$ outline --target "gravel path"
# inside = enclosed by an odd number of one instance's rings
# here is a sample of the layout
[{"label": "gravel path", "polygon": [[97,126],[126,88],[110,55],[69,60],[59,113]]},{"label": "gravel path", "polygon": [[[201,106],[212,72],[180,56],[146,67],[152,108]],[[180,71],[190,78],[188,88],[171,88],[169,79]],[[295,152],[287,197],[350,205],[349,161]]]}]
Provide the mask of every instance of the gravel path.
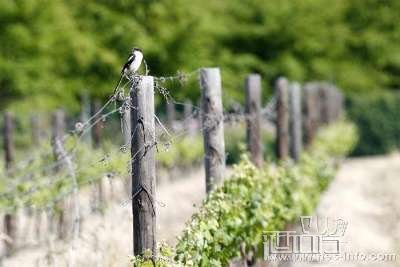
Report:
[{"label": "gravel path", "polygon": [[[323,218],[340,218],[349,223],[343,239],[346,243],[342,244],[343,252],[353,255],[359,253],[359,258],[352,261],[344,261],[319,263],[315,262],[307,264],[303,262],[293,263],[292,267],[305,267],[309,266],[320,267],[336,266],[349,267],[366,266],[370,267],[381,266],[400,266],[400,203],[399,199],[400,177],[400,154],[394,154],[384,157],[372,157],[346,160],[342,166],[337,176],[323,196],[316,212],[316,216]],[[397,261],[374,261],[375,256],[384,257],[384,254],[397,254]],[[361,259],[365,256],[370,257],[366,262]]]}]

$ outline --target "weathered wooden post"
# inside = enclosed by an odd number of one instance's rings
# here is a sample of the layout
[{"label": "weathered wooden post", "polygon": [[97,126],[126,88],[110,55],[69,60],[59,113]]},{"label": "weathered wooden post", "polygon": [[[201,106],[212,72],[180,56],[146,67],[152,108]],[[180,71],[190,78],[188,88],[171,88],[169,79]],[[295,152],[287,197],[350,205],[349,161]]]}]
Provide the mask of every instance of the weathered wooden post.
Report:
[{"label": "weathered wooden post", "polygon": [[4,141],[5,161],[5,166],[8,173],[11,169],[14,161],[14,130],[15,126],[14,123],[14,117],[12,113],[8,112],[6,112],[4,116]]},{"label": "weathered wooden post", "polygon": [[320,107],[320,123],[323,124],[328,124],[330,119],[329,108],[329,88],[327,84],[323,83],[318,87]]},{"label": "weathered wooden post", "polygon": [[224,131],[224,121],[222,101],[222,91],[220,71],[219,68],[202,68],[200,71],[201,105],[202,125],[204,141],[205,161],[206,187],[206,191],[209,192],[219,184],[223,182],[225,167],[225,154]]},{"label": "weathered wooden post", "polygon": [[283,160],[287,159],[289,155],[289,124],[288,101],[288,82],[286,78],[281,77],[277,80],[276,85],[276,96],[277,100],[276,111],[277,116],[276,127],[276,136],[277,140],[276,145],[276,154],[278,159]]},{"label": "weathered wooden post", "polygon": [[[37,115],[33,115],[30,117],[31,135],[31,144],[36,147],[40,145],[41,137],[40,125],[39,116]],[[38,241],[40,240],[40,233],[42,221],[41,218],[42,215],[41,210],[36,210],[34,216],[34,226],[35,236]],[[27,230],[29,230],[28,228],[27,226]]]},{"label": "weathered wooden post", "polygon": [[61,109],[57,109],[52,115],[52,119],[51,123],[52,129],[52,143],[55,139],[59,139],[62,140],[65,133],[66,126],[65,121],[65,114],[63,110]]},{"label": "weathered wooden post", "polygon": [[333,121],[335,100],[334,92],[334,88],[333,85],[329,84],[326,84],[325,91],[325,102],[326,108],[325,106],[326,112],[326,123],[330,123]]},{"label": "weathered wooden post", "polygon": [[343,108],[343,96],[339,89],[337,87],[333,87],[333,99],[331,100],[334,104],[333,113],[333,120],[337,120],[341,117]]},{"label": "weathered wooden post", "polygon": [[317,89],[314,84],[309,83],[304,86],[304,90],[305,120],[304,124],[305,134],[305,143],[308,148],[311,145],[316,135],[317,130],[318,126],[318,94]]},{"label": "weathered wooden post", "polygon": [[336,121],[338,118],[338,107],[339,103],[338,98],[338,91],[336,87],[334,86],[332,86],[331,89],[330,97],[332,98],[330,99],[331,105],[331,111],[332,121]]},{"label": "weathered wooden post", "polygon": [[186,99],[184,103],[184,119],[186,120],[190,120],[192,117],[193,105],[191,100],[187,99]]},{"label": "weathered wooden post", "polygon": [[132,130],[132,141],[131,149],[132,159],[132,201],[133,223],[133,241],[134,255],[142,255],[146,250],[150,250],[155,258],[156,254],[156,213],[155,209],[156,187],[155,152],[156,141],[155,137],[154,104],[154,79],[150,76],[135,77],[130,93],[132,102],[131,109],[131,116]]},{"label": "weathered wooden post", "polygon": [[41,136],[40,132],[39,117],[36,115],[32,115],[30,119],[31,131],[32,144],[36,146],[39,145]]},{"label": "weathered wooden post", "polygon": [[334,85],[330,85],[329,90],[329,100],[328,98],[329,106],[329,123],[335,122],[336,118],[337,98],[337,91],[335,86]]},{"label": "weathered wooden post", "polygon": [[[4,141],[5,163],[6,173],[11,176],[12,171],[12,167],[14,159],[14,118],[13,114],[9,112],[5,112],[4,117],[4,126],[3,131],[4,137]],[[16,235],[17,231],[16,226],[17,223],[15,214],[7,213],[4,217],[4,230],[5,234],[10,238],[5,240],[5,252],[6,256],[10,256],[13,252],[15,248],[16,244]]]},{"label": "weathered wooden post", "polygon": [[51,140],[53,151],[54,158],[58,161],[55,167],[56,173],[60,170],[62,166],[61,161],[61,155],[59,155],[55,145],[56,141],[56,140],[60,140],[62,142],[64,141],[63,138],[65,131],[65,115],[63,110],[59,109],[52,114],[52,119],[51,123],[52,127],[52,133]]},{"label": "weathered wooden post", "polygon": [[[64,164],[63,161],[63,156],[57,146],[57,142],[63,144],[64,140],[63,141],[65,130],[65,115],[64,111],[60,109],[56,111],[52,114],[52,134],[51,141],[53,152],[54,157],[56,161],[54,170],[56,174],[62,170]],[[60,201],[59,205],[58,218],[58,236],[61,240],[66,237],[66,222],[65,205],[64,201]]]},{"label": "weathered wooden post", "polygon": [[290,84],[289,88],[290,122],[290,128],[289,126],[290,134],[290,154],[292,159],[297,162],[299,160],[302,148],[302,118],[301,95],[301,89],[300,84],[295,82]]},{"label": "weathered wooden post", "polygon": [[334,85],[330,84],[326,84],[325,92],[326,118],[326,123],[331,123],[335,120],[336,114],[335,116],[337,103],[336,98],[336,89]]},{"label": "weathered wooden post", "polygon": [[[75,266],[76,256],[76,252],[77,244],[79,236],[80,228],[80,219],[81,221],[80,210],[79,197],[78,184],[76,175],[72,160],[65,149],[63,143],[60,138],[55,138],[54,149],[58,152],[56,152],[59,156],[59,160],[63,161],[67,171],[72,181],[72,192],[74,211],[73,219],[72,236],[70,251],[68,262],[67,266]],[[64,230],[61,232],[62,238],[65,235]],[[62,228],[66,227],[62,223]],[[64,209],[63,211],[62,216],[64,213]],[[64,223],[64,221],[61,222]]]},{"label": "weathered wooden post", "polygon": [[263,160],[263,156],[261,134],[261,76],[257,74],[251,74],[246,78],[245,85],[246,104],[245,109],[246,114],[247,136],[247,146],[250,153],[252,162],[258,167],[261,167]]},{"label": "weathered wooden post", "polygon": [[[289,153],[294,162],[299,160],[302,146],[302,134],[301,127],[302,129],[301,110],[301,89],[299,84],[295,82],[288,84],[287,80],[282,80],[278,82],[278,88],[282,88],[277,93],[277,123],[278,145],[282,147],[277,149],[285,157],[277,157],[281,159],[286,159]],[[290,266],[290,262],[280,262],[278,266],[283,267]],[[292,230],[293,226],[290,224],[286,224],[285,228],[286,232]],[[283,140],[279,141],[281,135]],[[293,247],[290,243],[289,248]],[[279,86],[279,82],[283,84]],[[278,129],[282,126],[281,130]]]},{"label": "weathered wooden post", "polygon": [[338,89],[337,90],[337,117],[335,118],[340,119],[342,117],[344,108],[345,101],[343,93]]}]

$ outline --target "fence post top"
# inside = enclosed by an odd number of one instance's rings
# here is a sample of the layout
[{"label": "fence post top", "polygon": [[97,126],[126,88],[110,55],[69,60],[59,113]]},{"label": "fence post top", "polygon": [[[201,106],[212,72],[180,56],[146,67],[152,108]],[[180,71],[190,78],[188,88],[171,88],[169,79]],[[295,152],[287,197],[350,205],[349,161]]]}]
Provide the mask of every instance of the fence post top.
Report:
[{"label": "fence post top", "polygon": [[317,85],[314,83],[307,83],[305,84],[304,85],[304,90],[307,91],[312,92],[316,92],[318,89]]},{"label": "fence post top", "polygon": [[[134,75],[130,76],[131,80],[131,84],[136,84],[140,83],[144,81],[153,81],[156,77],[149,75]],[[133,83],[132,81],[133,79]]]},{"label": "fence post top", "polygon": [[[200,85],[203,90],[202,91],[207,93],[208,95],[211,91],[212,93],[213,94],[220,94],[221,86],[221,82],[222,84],[220,70],[219,68],[201,68],[200,71]],[[206,88],[215,88],[219,88],[215,90],[213,89],[208,92],[209,90]]]},{"label": "fence post top", "polygon": [[253,73],[246,76],[246,81],[250,81],[248,80],[255,81],[261,81],[261,75],[256,73]]},{"label": "fence post top", "polygon": [[292,82],[291,84],[290,82],[289,88],[292,90],[301,90],[301,86],[299,82]]},{"label": "fence post top", "polygon": [[250,74],[246,77],[245,82],[245,90],[247,93],[245,94],[255,94],[255,97],[260,97],[261,91],[261,76],[258,74]]},{"label": "fence post top", "polygon": [[261,79],[261,75],[257,73],[251,73],[247,75],[246,79]]},{"label": "fence post top", "polygon": [[218,67],[204,67],[200,68],[200,71],[220,71],[220,68]]},{"label": "fence post top", "polygon": [[284,88],[288,86],[289,82],[287,78],[285,77],[280,77],[276,80],[276,84],[275,84],[277,88]]},{"label": "fence post top", "polygon": [[14,119],[14,113],[10,111],[5,111],[4,113],[4,117],[7,118]]},{"label": "fence post top", "polygon": [[200,78],[205,76],[205,75],[213,77],[219,77],[221,76],[221,72],[220,68],[216,67],[212,67],[214,68],[201,68],[200,71]]},{"label": "fence post top", "polygon": [[134,87],[137,86],[152,86],[152,85],[154,82],[154,76],[152,76],[140,75],[138,80],[133,82],[131,86],[130,86],[132,90],[132,86]]}]

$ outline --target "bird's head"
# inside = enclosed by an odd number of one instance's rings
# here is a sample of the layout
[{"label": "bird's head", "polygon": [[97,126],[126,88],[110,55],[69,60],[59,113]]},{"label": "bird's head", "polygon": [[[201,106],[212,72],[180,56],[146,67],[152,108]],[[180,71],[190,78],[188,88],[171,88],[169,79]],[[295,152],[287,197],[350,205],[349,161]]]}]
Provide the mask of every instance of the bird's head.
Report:
[{"label": "bird's head", "polygon": [[143,51],[139,48],[135,47],[132,49],[132,53],[136,52],[137,51],[141,52]]}]

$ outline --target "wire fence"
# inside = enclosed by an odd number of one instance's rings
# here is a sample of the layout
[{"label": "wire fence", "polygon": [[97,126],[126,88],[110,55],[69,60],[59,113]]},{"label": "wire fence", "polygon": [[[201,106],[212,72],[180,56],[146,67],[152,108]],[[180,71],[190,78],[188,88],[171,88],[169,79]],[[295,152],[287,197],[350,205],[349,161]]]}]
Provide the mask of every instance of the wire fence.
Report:
[{"label": "wire fence", "polygon": [[[130,129],[130,118],[126,114],[139,107],[132,105],[132,99],[126,91],[134,90],[141,81],[142,77],[136,75],[128,78],[127,82],[117,87],[113,95],[108,98],[104,104],[85,121],[75,123],[74,128],[60,138],[57,143],[58,148],[62,150],[61,157],[54,159],[54,150],[49,146],[46,151],[35,154],[19,161],[6,173],[8,177],[2,178],[3,184],[0,194],[0,203],[6,203],[3,213],[12,213],[19,209],[32,209],[38,212],[51,212],[59,203],[73,195],[75,202],[75,218],[74,239],[79,238],[75,231],[79,226],[79,218],[89,214],[81,214],[79,199],[79,190],[85,186],[95,184],[105,178],[117,176],[111,172],[98,173],[78,179],[77,177],[86,170],[106,165],[112,160],[123,161],[127,171],[126,175],[131,174],[132,163],[143,160],[149,150],[154,149],[158,152],[162,150],[167,151],[180,137],[193,133],[201,135],[205,131],[213,129],[219,120],[228,125],[245,122],[252,122],[255,114],[248,114],[243,106],[237,105],[222,111],[222,118],[220,114],[205,113],[201,106],[178,101],[177,102],[165,83],[172,82],[185,83],[194,78],[199,79],[199,69],[186,74],[181,72],[174,76],[160,77],[154,77],[154,86],[156,95],[163,101],[188,110],[178,127],[167,126],[155,113],[156,135],[148,137],[149,142],[145,141],[143,145],[136,151],[131,151],[131,155],[126,159],[120,155],[127,155],[137,131],[148,132],[151,126],[141,123]],[[121,133],[128,132],[130,136],[122,146],[113,146],[111,151],[97,151],[98,155],[95,159],[81,161],[79,157],[80,149],[86,148],[84,138],[89,135],[94,126],[101,124],[103,128],[111,125],[108,119],[116,114],[119,116],[121,121]],[[259,112],[261,118],[275,125],[277,118],[277,96],[274,94]],[[147,188],[142,186],[121,202],[121,206],[125,206],[143,191],[154,202],[162,207],[166,206],[161,202],[157,202]],[[40,193],[47,195],[38,206],[36,199]],[[187,127],[194,121],[199,122],[193,127]],[[61,172],[55,170],[59,167],[64,168]],[[5,237],[13,239],[8,234],[4,233]],[[78,249],[75,242],[72,250]],[[200,118],[208,118],[201,123]]]}]

